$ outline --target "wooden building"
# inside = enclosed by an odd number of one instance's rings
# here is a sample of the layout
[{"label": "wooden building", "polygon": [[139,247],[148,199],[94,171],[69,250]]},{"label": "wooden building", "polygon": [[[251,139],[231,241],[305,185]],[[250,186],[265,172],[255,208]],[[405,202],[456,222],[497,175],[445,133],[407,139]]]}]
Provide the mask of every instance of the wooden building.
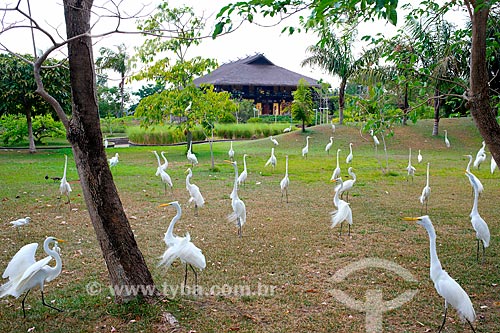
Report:
[{"label": "wooden building", "polygon": [[292,92],[297,89],[298,81],[302,78],[306,80],[311,87],[321,87],[317,80],[291,71],[275,65],[262,54],[257,54],[252,56],[222,65],[210,73],[194,80],[194,85],[199,86],[202,84],[212,84],[216,91],[227,91],[231,93],[234,98],[248,99],[253,101],[260,114],[271,114],[276,115],[283,114],[286,108],[293,100]]}]

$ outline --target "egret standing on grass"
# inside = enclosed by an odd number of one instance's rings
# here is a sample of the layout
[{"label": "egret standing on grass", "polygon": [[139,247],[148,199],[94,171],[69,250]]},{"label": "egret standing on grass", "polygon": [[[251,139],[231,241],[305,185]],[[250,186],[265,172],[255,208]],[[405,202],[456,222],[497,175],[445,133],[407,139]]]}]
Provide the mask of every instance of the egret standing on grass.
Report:
[{"label": "egret standing on grass", "polygon": [[277,163],[277,160],[274,154],[274,148],[271,148],[271,155],[267,162],[266,162],[265,166],[272,165],[273,169],[273,171]]},{"label": "egret standing on grass", "polygon": [[377,147],[380,143],[377,137],[374,133],[373,129],[370,130],[370,135],[373,139],[375,147],[376,149]]},{"label": "egret standing on grass", "polygon": [[176,201],[165,204],[161,204],[160,207],[173,206],[176,208],[177,212],[173,219],[172,219],[166,232],[164,238],[167,248],[160,260],[158,266],[164,265],[168,268],[178,257],[183,265],[185,264],[184,288],[187,282],[188,264],[195,276],[195,289],[197,292],[197,273],[194,267],[203,270],[206,266],[206,261],[202,251],[191,242],[190,234],[188,233],[183,237],[177,236],[173,234],[173,229],[177,221],[181,218],[182,210],[180,204]]},{"label": "egret standing on grass", "polygon": [[192,178],[192,171],[189,167],[186,171],[187,174],[186,179],[186,189],[188,190],[190,197],[188,204],[189,204],[194,201],[195,211],[195,216],[199,215],[198,214],[198,207],[203,207],[205,201],[200,191],[198,186],[190,183],[190,179]]},{"label": "egret standing on grass", "polygon": [[445,134],[444,140],[445,142],[446,147],[450,148],[451,144],[450,146],[450,141],[448,139],[447,134],[447,130],[444,130]]},{"label": "egret standing on grass", "polygon": [[115,156],[110,159],[109,158],[109,162],[110,168],[116,167],[119,162],[119,154],[117,153],[116,152]]},{"label": "egret standing on grass", "polygon": [[284,130],[283,128],[283,133],[286,133],[291,132],[292,128],[292,125],[290,125],[290,126],[285,128]]},{"label": "egret standing on grass", "polygon": [[167,184],[170,188],[172,192],[173,190],[173,184],[171,178],[168,174],[163,168],[163,166],[161,163],[159,156],[156,151],[153,151],[157,159],[158,167],[157,166],[156,176],[160,176],[165,188],[164,189],[166,195],[167,188]]},{"label": "egret standing on grass", "polygon": [[198,161],[196,156],[193,152],[192,154],[192,142],[191,140],[189,148],[187,152],[186,156],[188,160],[192,165],[193,168],[195,164],[198,164]]},{"label": "egret standing on grass", "polygon": [[497,164],[494,158],[493,159],[493,154],[491,157],[490,167],[490,171],[492,175],[497,167]]},{"label": "egret standing on grass", "polygon": [[275,146],[279,145],[278,141],[272,136],[270,136],[270,140],[272,141]]},{"label": "egret standing on grass", "polygon": [[228,155],[231,161],[234,159],[235,151],[234,153],[233,147],[233,143],[231,140],[230,144],[230,148],[228,152]]},{"label": "egret standing on grass", "polygon": [[475,181],[474,176],[470,172],[466,171],[466,175],[473,186],[474,192],[474,200],[472,209],[470,215],[471,219],[471,223],[473,227],[476,232],[477,245],[476,260],[479,261],[479,253],[480,241],[482,242],[483,254],[483,262],[484,258],[485,248],[489,246],[490,238],[490,232],[487,224],[484,220],[480,215],[478,211],[478,201],[479,195],[478,186]]},{"label": "egret standing on grass", "polygon": [[283,196],[286,195],[286,201],[288,204],[288,189],[290,182],[288,174],[288,155],[285,156],[286,160],[286,164],[285,175],[283,179],[282,179],[280,183],[281,193],[281,201],[283,200]]},{"label": "egret standing on grass", "polygon": [[423,158],[421,154],[421,150],[419,148],[418,157],[417,155],[417,160],[419,164],[422,162]]},{"label": "egret standing on grass", "polygon": [[411,161],[411,148],[409,148],[409,162],[407,168],[408,176],[412,178],[412,182],[413,184],[413,180],[416,169],[412,166]]},{"label": "egret standing on grass", "polygon": [[337,156],[336,167],[333,172],[330,180],[333,181],[340,177],[341,170],[339,164],[339,154],[341,150],[342,149],[337,149]]},{"label": "egret standing on grass", "polygon": [[243,161],[244,169],[240,174],[237,181],[238,183],[238,185],[240,185],[244,184],[246,180],[248,175],[246,163],[246,157],[249,155],[245,154],[243,156]]},{"label": "egret standing on grass", "polygon": [[238,196],[238,169],[236,160],[232,162],[230,161],[225,161],[233,165],[235,173],[234,183],[233,185],[233,189],[230,195],[232,202],[233,213],[229,214],[227,218],[229,222],[234,223],[238,228],[238,235],[241,239],[242,235],[242,228],[246,221],[246,207],[244,203]]},{"label": "egret standing on grass", "polygon": [[161,151],[161,155],[164,161],[163,165],[162,163],[161,165],[161,169],[164,171],[166,171],[168,167],[169,164],[164,151]]},{"label": "egret standing on grass", "polygon": [[350,231],[352,223],[353,223],[352,218],[352,211],[350,207],[349,203],[339,198],[339,192],[341,192],[343,186],[343,182],[341,178],[339,178],[334,181],[340,182],[340,189],[336,191],[334,197],[333,201],[335,206],[338,210],[330,212],[331,216],[331,228],[333,228],[340,223],[340,227],[339,236],[341,236],[342,226],[343,221],[347,221],[348,225],[348,236],[350,236]]},{"label": "egret standing on grass", "polygon": [[330,140],[325,147],[325,151],[329,154],[329,152],[333,144],[333,141],[334,137],[332,137],[334,136],[330,137]]},{"label": "egret standing on grass", "polygon": [[348,193],[347,194],[347,201],[349,197],[349,192],[353,187],[357,179],[356,175],[355,174],[352,170],[352,166],[348,168],[348,174],[353,178],[348,180],[347,180],[341,184],[337,185],[334,190],[337,192],[341,192],[339,194],[342,199],[342,197],[344,192]]},{"label": "egret standing on grass", "polygon": [[448,274],[442,267],[437,254],[436,247],[436,233],[429,216],[425,215],[417,218],[403,218],[407,221],[416,221],[426,229],[428,233],[430,245],[430,276],[439,295],[445,299],[445,309],[443,321],[438,332],[442,331],[445,325],[448,305],[449,304],[456,309],[462,321],[467,321],[474,332],[475,332],[472,323],[475,319],[476,315],[469,297],[460,285],[452,278]]},{"label": "egret standing on grass", "polygon": [[425,202],[426,213],[427,215],[427,208],[429,197],[430,197],[431,189],[429,185],[429,173],[430,163],[427,163],[427,171],[426,186],[423,188],[422,193],[419,199],[422,205],[422,210]]},{"label": "egret standing on grass", "polygon": [[13,229],[14,228],[16,228],[18,235],[19,233],[19,229],[20,227],[28,224],[31,220],[31,218],[29,217],[24,217],[26,218],[21,218],[10,222],[8,223],[12,224]]},{"label": "egret standing on grass", "polygon": [[70,205],[70,210],[71,208],[70,197],[70,193],[72,190],[70,185],[67,181],[66,177],[67,171],[67,161],[68,159],[66,154],[65,156],[65,163],[63,175],[60,182],[60,194],[62,195],[66,195],[68,199],[67,203]]},{"label": "egret standing on grass", "polygon": [[309,148],[309,142],[310,136],[307,136],[306,139],[306,145],[302,150],[302,157],[303,157],[307,158],[307,156]]},{"label": "egret standing on grass", "polygon": [[348,164],[352,162],[353,156],[352,149],[353,143],[351,143],[349,144],[350,150],[350,152],[346,158],[346,164]]},{"label": "egret standing on grass", "polygon": [[[473,159],[472,155],[464,155],[464,156],[469,158],[469,161],[467,166],[466,168],[466,172],[471,175],[468,177],[473,190],[474,192],[475,188],[476,186],[477,188],[478,194],[480,194],[483,192],[484,188],[480,180],[471,172],[470,171],[470,167],[472,163],[472,159]],[[475,181],[471,181],[472,178]]]},{"label": "egret standing on grass", "polygon": [[[50,256],[35,262],[35,254],[39,243],[33,243],[25,245],[16,253],[9,263],[2,277],[10,280],[0,287],[0,298],[9,295],[17,298],[26,291],[26,293],[22,301],[23,316],[26,317],[25,312],[25,300],[31,289],[39,287],[41,291],[42,301],[43,305],[62,312],[62,310],[50,305],[45,302],[43,290],[45,282],[49,282],[55,279],[62,271],[62,261],[59,253],[56,249],[56,244],[53,249],[49,248],[50,243],[63,242],[65,241],[52,237],[47,237],[44,242],[43,249]],[[48,265],[54,257],[56,264],[53,268]]]},{"label": "egret standing on grass", "polygon": [[473,164],[475,168],[479,169],[480,165],[486,160],[485,143],[485,141],[483,141],[482,144],[482,146],[477,153]]}]

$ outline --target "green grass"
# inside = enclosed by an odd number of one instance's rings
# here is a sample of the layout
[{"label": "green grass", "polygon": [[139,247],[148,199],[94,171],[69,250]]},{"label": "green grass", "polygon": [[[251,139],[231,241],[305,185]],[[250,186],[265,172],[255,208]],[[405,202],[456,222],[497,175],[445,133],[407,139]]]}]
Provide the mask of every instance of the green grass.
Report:
[{"label": "green grass", "polygon": [[[184,185],[187,163],[184,146],[110,148],[108,157],[120,152],[120,162],[113,175],[136,239],[159,288],[177,288],[184,277],[184,269],[179,263],[167,270],[156,265],[164,250],[163,235],[175,212],[168,207],[158,209],[158,203],[179,200],[183,207],[183,216],[174,229],[177,234],[190,233],[194,243],[204,251],[208,267],[199,274],[199,285],[207,290],[212,286],[248,286],[253,292],[261,285],[274,286],[274,294],[265,296],[236,294],[203,296],[179,295],[150,304],[135,302],[123,305],[115,304],[107,288],[108,275],[83,199],[70,149],[43,150],[34,155],[24,151],[0,151],[0,169],[3,175],[0,190],[0,237],[3,247],[0,257],[0,271],[4,269],[10,259],[23,244],[42,241],[46,236],[53,235],[68,240],[62,244],[63,273],[45,287],[46,300],[66,310],[61,314],[42,306],[38,289],[29,294],[26,320],[22,319],[21,300],[8,297],[0,300],[0,332],[24,332],[35,326],[35,332],[109,332],[113,326],[120,332],[145,332],[170,331],[163,317],[164,312],[170,312],[178,319],[183,331],[214,332],[363,332],[365,315],[338,302],[329,291],[339,289],[363,302],[367,289],[380,289],[387,301],[409,289],[417,289],[418,293],[410,303],[384,314],[384,332],[409,332],[436,331],[441,321],[443,302],[429,278],[428,238],[424,228],[400,218],[420,215],[421,205],[417,200],[425,183],[425,162],[431,162],[431,196],[428,209],[438,236],[438,254],[444,267],[470,295],[478,317],[476,332],[496,332],[500,326],[498,295],[499,248],[497,199],[500,195],[497,173],[490,175],[489,163],[474,171],[486,188],[479,201],[480,215],[488,222],[492,237],[483,265],[475,261],[475,238],[468,215],[472,206],[471,188],[463,172],[468,161],[463,155],[477,152],[482,141],[471,119],[441,119],[440,133],[447,128],[452,147],[447,149],[441,136],[431,137],[432,121],[420,121],[416,124],[395,129],[395,137],[387,139],[390,171],[382,174],[369,136],[350,126],[338,126],[330,156],[323,151],[331,133],[330,126],[320,126],[277,136],[277,168],[264,167],[273,145],[268,138],[232,142],[241,172],[243,153],[249,154],[247,185],[240,187],[239,196],[246,202],[248,217],[241,240],[237,237],[236,228],[225,220],[231,209],[229,196],[234,175],[231,165],[224,163],[230,142],[214,142],[214,155],[218,172],[210,171],[210,152],[207,143],[192,146],[201,164],[194,167],[192,182],[198,185],[207,202],[196,217],[187,203],[188,195]],[[350,195],[354,221],[351,239],[329,228],[334,185],[329,181],[335,165],[335,151],[340,148],[342,177],[347,177],[346,158],[349,142],[353,142],[353,168],[358,180]],[[392,261],[409,270],[418,282],[409,282],[383,269],[367,269],[351,274],[345,282],[335,283],[331,278],[338,270],[361,259],[373,257]],[[157,164],[152,149],[166,151],[170,163],[168,171],[174,183],[174,191],[165,195],[160,180],[154,176]],[[45,175],[62,176],[65,154],[69,154],[68,179],[72,185],[72,212],[58,197],[59,183],[44,179]],[[284,173],[284,156],[289,155],[290,200],[288,204],[280,202],[279,183]],[[454,310],[449,310],[445,332],[467,331]],[[31,216],[33,221],[17,234],[7,222],[22,216]],[[413,183],[406,180],[408,146],[412,148],[416,173]],[[101,294],[89,295],[85,289],[91,281],[102,285]],[[304,160],[300,154],[307,134],[311,136],[309,156]],[[422,150],[423,164],[415,162],[418,149]],[[385,165],[383,150],[379,147],[378,156]],[[39,249],[37,260],[43,256]]]}]

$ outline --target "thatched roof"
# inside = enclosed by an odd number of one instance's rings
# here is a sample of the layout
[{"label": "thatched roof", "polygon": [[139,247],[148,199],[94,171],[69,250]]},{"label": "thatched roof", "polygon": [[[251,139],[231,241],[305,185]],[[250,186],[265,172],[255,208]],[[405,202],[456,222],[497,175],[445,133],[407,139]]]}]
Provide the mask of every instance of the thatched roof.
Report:
[{"label": "thatched roof", "polygon": [[216,85],[243,85],[266,86],[297,86],[299,80],[302,78],[306,80],[310,86],[319,87],[318,80],[299,74],[275,65],[262,54],[257,54],[252,56],[222,65],[210,73],[194,80],[194,84],[197,86],[204,83]]}]

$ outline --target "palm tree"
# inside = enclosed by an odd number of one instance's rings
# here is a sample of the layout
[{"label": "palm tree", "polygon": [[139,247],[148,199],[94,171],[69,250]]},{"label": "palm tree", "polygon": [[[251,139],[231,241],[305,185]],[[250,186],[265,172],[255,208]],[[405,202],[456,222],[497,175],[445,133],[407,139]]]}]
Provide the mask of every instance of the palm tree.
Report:
[{"label": "palm tree", "polygon": [[313,67],[317,66],[332,75],[338,76],[341,80],[339,90],[339,123],[343,124],[345,101],[345,92],[348,80],[357,71],[364,66],[364,60],[363,56],[356,58],[352,52],[357,33],[356,28],[344,29],[345,33],[338,37],[333,30],[328,30],[323,33],[321,41],[314,45],[308,46],[307,51],[312,55],[302,61],[301,66],[309,65]]},{"label": "palm tree", "polygon": [[96,59],[96,66],[98,67],[98,71],[109,69],[119,73],[121,77],[119,85],[120,95],[120,109],[119,116],[122,117],[123,116],[125,95],[124,92],[125,79],[128,68],[128,55],[126,52],[126,48],[125,44],[121,44],[117,46],[118,50],[117,52],[109,48],[103,47],[99,50],[101,56]]}]

